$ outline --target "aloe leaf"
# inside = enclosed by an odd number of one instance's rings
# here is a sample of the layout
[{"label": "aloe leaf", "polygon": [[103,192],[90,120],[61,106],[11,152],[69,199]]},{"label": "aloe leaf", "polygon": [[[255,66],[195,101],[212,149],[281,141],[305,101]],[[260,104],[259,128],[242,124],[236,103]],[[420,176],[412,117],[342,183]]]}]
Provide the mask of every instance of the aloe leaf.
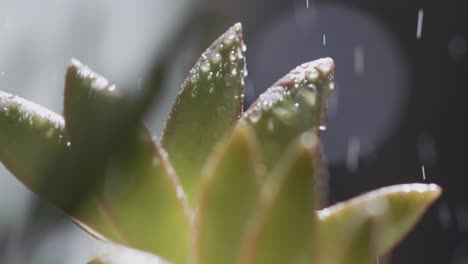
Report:
[{"label": "aloe leaf", "polygon": [[108,244],[104,249],[101,255],[86,263],[89,264],[130,264],[128,263],[137,264],[169,264],[168,262],[154,255],[127,247],[112,244]]},{"label": "aloe leaf", "polygon": [[375,252],[375,230],[377,226],[374,220],[370,218],[367,218],[357,223],[354,229],[350,232],[349,236],[340,241],[340,250],[335,250],[334,254],[325,256],[316,263],[339,264],[374,264],[376,259]]},{"label": "aloe leaf", "polygon": [[[106,80],[78,62],[74,62],[69,68],[67,75],[65,99],[65,116],[74,154],[75,165],[84,167],[78,174],[86,173],[86,180],[92,176],[93,182],[86,186],[92,191],[90,200],[82,206],[81,210],[73,213],[72,217],[87,227],[107,236],[115,235],[114,241],[136,248],[157,254],[175,263],[184,263],[187,259],[189,231],[188,215],[184,193],[168,160],[165,151],[154,145],[149,135],[140,123],[132,129],[122,127],[129,124],[120,124],[118,119],[122,110],[116,109],[126,106],[125,98],[116,93],[115,86],[109,84]],[[101,230],[102,220],[95,215],[101,215],[114,234],[108,234]],[[111,138],[106,138],[109,133],[116,133]],[[118,127],[120,131],[111,131]],[[120,145],[115,140],[121,140]]]},{"label": "aloe leaf", "polygon": [[212,44],[202,55],[193,68],[185,81],[173,107],[170,113],[161,137],[162,146],[168,151],[172,163],[186,191],[189,201],[193,201],[200,177],[202,168],[214,146],[239,117],[242,111],[243,91],[243,79],[246,74],[241,24],[239,23],[232,27]]},{"label": "aloe leaf", "polygon": [[336,251],[336,241],[341,241],[352,235],[354,231],[364,221],[375,224],[374,233],[374,255],[378,256],[386,253],[409,232],[427,209],[441,194],[441,188],[434,184],[404,184],[379,189],[324,209],[318,212],[321,247],[320,251],[325,256],[333,256]]},{"label": "aloe leaf", "polygon": [[246,264],[253,263],[257,264],[292,263],[311,263],[314,256],[315,213],[308,210],[315,209],[315,167],[318,139],[312,132],[305,132],[285,155],[275,169],[272,176],[273,180],[264,185],[264,201],[254,221],[253,226],[244,243],[241,252],[240,263]]},{"label": "aloe leaf", "polygon": [[329,95],[334,86],[333,82],[334,64],[332,59],[326,58],[302,64],[274,84],[255,101],[243,115],[240,121],[249,123],[254,127],[259,140],[262,154],[265,160],[265,164],[267,171],[271,171],[282,155],[287,146],[303,132],[308,131],[312,131],[319,134],[320,130],[320,126],[325,118],[325,111]]},{"label": "aloe leaf", "polygon": [[236,127],[232,133],[218,144],[206,167],[198,200],[199,210],[196,222],[195,254],[194,263],[204,264],[227,263],[235,263],[237,254],[240,248],[240,243],[251,216],[258,204],[261,176],[258,166],[256,143],[253,133],[248,127],[240,125]]},{"label": "aloe leaf", "polygon": [[[64,167],[67,165],[63,162],[70,153],[70,143],[67,135],[64,130],[64,121],[61,116],[43,107],[22,98],[0,91],[0,161],[22,182],[31,189],[40,189],[43,181],[49,174],[57,174],[58,178],[63,177]],[[65,193],[60,190],[56,190],[51,192],[43,192],[42,194],[58,203],[66,204],[61,195]],[[72,187],[73,183],[59,180],[59,182]]]}]

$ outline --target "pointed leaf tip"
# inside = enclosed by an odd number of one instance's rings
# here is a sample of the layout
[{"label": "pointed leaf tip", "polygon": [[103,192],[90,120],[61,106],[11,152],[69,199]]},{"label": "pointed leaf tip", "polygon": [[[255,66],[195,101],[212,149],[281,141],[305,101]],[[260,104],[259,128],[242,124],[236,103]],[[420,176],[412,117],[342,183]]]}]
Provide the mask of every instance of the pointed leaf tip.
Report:
[{"label": "pointed leaf tip", "polygon": [[220,37],[205,51],[192,69],[183,84],[166,122],[161,138],[162,145],[168,152],[175,170],[180,177],[188,198],[193,203],[198,185],[201,171],[214,146],[235,123],[242,112],[244,85],[244,78],[247,74],[245,60],[245,46],[243,42],[242,29],[241,24],[235,24]]},{"label": "pointed leaf tip", "polygon": [[[333,89],[334,62],[330,57],[301,64],[292,70],[282,78],[275,83],[254,102],[242,116],[240,121],[245,122],[253,126],[259,139],[261,152],[264,158],[266,168],[269,172],[279,160],[284,150],[294,140],[304,132],[309,131],[320,135],[320,127],[325,119],[325,113],[329,95]],[[318,185],[325,186],[326,184],[318,183]]]},{"label": "pointed leaf tip", "polygon": [[376,225],[375,234],[375,250],[374,255],[382,255],[386,253],[411,230],[416,223],[431,204],[441,195],[442,191],[440,187],[434,184],[402,184],[379,189],[319,211],[317,214],[320,224],[320,231],[322,242],[322,247],[321,251],[324,256],[333,256],[336,246],[336,242],[348,237],[359,224],[365,219],[371,219]]},{"label": "pointed leaf tip", "polygon": [[69,145],[68,138],[64,130],[65,122],[61,116],[39,105],[14,95],[0,91],[0,161],[21,181],[27,186],[32,189],[37,189],[48,174],[60,173],[61,169],[57,169],[63,165],[59,162],[60,158],[68,155]]}]

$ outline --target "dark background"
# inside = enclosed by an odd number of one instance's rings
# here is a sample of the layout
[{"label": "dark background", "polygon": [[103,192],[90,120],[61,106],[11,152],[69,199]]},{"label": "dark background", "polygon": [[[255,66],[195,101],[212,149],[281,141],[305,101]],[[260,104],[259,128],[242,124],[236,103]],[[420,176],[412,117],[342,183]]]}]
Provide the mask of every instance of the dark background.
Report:
[{"label": "dark background", "polygon": [[[330,202],[334,203],[376,188],[394,184],[412,182],[435,182],[444,188],[443,196],[428,212],[414,230],[391,254],[390,263],[468,263],[468,230],[467,157],[467,129],[465,123],[468,117],[466,74],[468,76],[468,9],[462,0],[402,1],[351,0],[347,1],[308,1],[293,1],[264,1],[178,1],[187,8],[169,9],[167,1],[146,5],[151,1],[135,1],[144,9],[151,10],[145,15],[131,15],[132,10],[123,11],[116,19],[125,18],[136,23],[135,28],[124,29],[125,22],[100,20],[108,5],[120,5],[112,2],[100,1],[85,8],[72,6],[70,13],[77,14],[71,21],[53,13],[57,22],[46,23],[42,30],[53,32],[58,23],[67,24],[70,37],[51,40],[59,49],[36,48],[33,41],[50,35],[24,33],[35,36],[24,39],[23,35],[10,33],[9,37],[20,39],[22,45],[10,49],[9,55],[0,56],[0,89],[19,94],[61,112],[62,71],[69,57],[78,57],[118,84],[134,86],[151,64],[153,53],[160,52],[157,40],[138,47],[143,50],[142,55],[131,48],[109,52],[110,56],[129,58],[126,67],[109,67],[116,58],[97,56],[108,51],[96,47],[101,32],[117,32],[117,39],[128,45],[134,44],[130,39],[166,39],[169,31],[180,32],[184,40],[174,45],[182,51],[174,60],[172,82],[176,88],[203,49],[228,27],[238,21],[243,22],[247,51],[247,62],[249,73],[246,83],[246,106],[271,84],[298,64],[324,56],[334,57],[336,65],[336,87],[328,115],[329,121],[323,140],[330,170]],[[15,188],[29,198],[14,197],[22,201],[16,207],[26,208],[21,212],[0,210],[0,232],[0,263],[46,263],[39,255],[55,252],[54,261],[61,255],[50,249],[64,243],[63,238],[50,238],[59,228],[61,237],[82,236],[60,213],[39,201],[16,183],[9,180],[0,187],[3,194],[0,199],[11,199],[8,189]],[[164,93],[167,99],[148,119],[157,135],[177,89],[173,87]],[[49,61],[51,71],[37,73],[41,65],[30,50],[40,53],[47,51],[61,55]],[[38,91],[25,88],[38,83],[24,76],[47,76],[58,74]],[[39,14],[33,18],[22,16],[21,21],[50,18],[50,14],[42,13],[37,8]],[[421,36],[417,37],[418,14],[421,10],[423,15]],[[14,252],[46,252],[32,254],[26,258],[12,257]],[[165,29],[153,28],[163,19],[170,21]],[[14,15],[7,19],[14,29],[18,21]],[[0,7],[8,16],[8,2],[0,2]],[[2,170],[0,180],[12,177]],[[42,8],[54,6],[53,0],[46,2]],[[140,63],[132,64],[131,56],[139,58]],[[172,20],[162,17],[161,11],[168,13]],[[4,35],[0,35],[0,45],[7,40]],[[79,246],[90,241],[81,237]],[[127,75],[123,74],[128,67],[134,70]],[[119,45],[110,41],[106,44],[110,47]],[[60,263],[81,263],[72,260]],[[78,250],[77,254],[90,254]],[[12,9],[14,13],[26,12]],[[133,36],[128,32],[138,31]],[[21,1],[26,5],[32,1]]]}]

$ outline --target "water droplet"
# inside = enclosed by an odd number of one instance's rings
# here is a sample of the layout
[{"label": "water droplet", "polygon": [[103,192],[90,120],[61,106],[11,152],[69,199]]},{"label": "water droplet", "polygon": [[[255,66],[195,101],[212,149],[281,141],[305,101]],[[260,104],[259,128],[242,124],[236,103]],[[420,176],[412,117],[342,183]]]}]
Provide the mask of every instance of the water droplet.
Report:
[{"label": "water droplet", "polygon": [[235,39],[235,35],[234,32],[229,32],[227,36],[224,38],[223,43],[226,47],[231,47],[233,44]]},{"label": "water droplet", "polygon": [[334,82],[330,82],[329,85],[329,89],[332,90],[335,88],[335,83]]},{"label": "water droplet", "polygon": [[313,82],[311,81],[316,81],[318,79],[319,75],[320,74],[316,71],[315,70],[311,71],[307,71],[306,74],[306,78],[307,80]]},{"label": "water droplet", "polygon": [[70,147],[71,146],[71,142],[69,141],[66,143],[67,147]]},{"label": "water droplet", "polygon": [[323,63],[319,65],[316,68],[321,74],[325,75],[329,74],[331,70],[331,66],[329,64]]},{"label": "water droplet", "polygon": [[241,47],[243,52],[246,52],[247,51],[247,47],[246,44],[243,43]]},{"label": "water droplet", "polygon": [[212,80],[214,74],[212,73],[214,72],[209,72],[207,76],[207,80],[210,80],[208,81]]},{"label": "water droplet", "polygon": [[210,86],[209,90],[209,94],[213,94],[215,89],[215,87],[213,83],[211,83]]},{"label": "water droplet", "polygon": [[217,65],[222,59],[221,54],[219,53],[214,53],[210,58],[210,62],[214,64],[215,65]]},{"label": "water droplet", "polygon": [[229,55],[230,62],[231,60],[232,62],[236,60],[237,59],[237,55],[235,51],[233,50],[232,50]]},{"label": "water droplet", "polygon": [[418,15],[417,26],[417,30],[416,35],[417,39],[420,39],[421,37],[422,31],[423,17],[424,13],[422,8],[418,10]]},{"label": "water droplet", "polygon": [[190,77],[190,82],[193,84],[197,82],[197,76],[194,74],[193,73]]},{"label": "water droplet", "polygon": [[347,161],[347,163],[346,161],[348,171],[353,172],[357,170],[359,163],[360,143],[360,141],[358,137],[351,137],[348,142]]},{"label": "water droplet", "polygon": [[257,123],[260,119],[262,115],[263,114],[259,111],[252,111],[249,115],[249,120],[253,123]]},{"label": "water droplet", "polygon": [[364,52],[362,48],[363,47],[357,46],[354,50],[354,70],[357,75],[359,75],[363,73],[364,71]]},{"label": "water droplet", "polygon": [[97,89],[103,89],[107,87],[109,83],[107,79],[103,78],[104,77],[97,76],[92,82],[91,84],[92,88]]},{"label": "water droplet", "polygon": [[203,73],[206,73],[210,71],[211,67],[210,63],[207,61],[205,61],[201,63],[200,68]]},{"label": "water droplet", "polygon": [[191,95],[192,97],[196,97],[198,93],[197,86],[196,85],[192,88]]},{"label": "water droplet", "polygon": [[326,125],[320,125],[319,128],[320,131],[325,131],[327,129]]},{"label": "water droplet", "polygon": [[237,76],[237,68],[235,67],[234,66],[231,70],[231,74],[234,76]]},{"label": "water droplet", "polygon": [[299,103],[296,102],[294,105],[297,109],[299,107]]},{"label": "water droplet", "polygon": [[301,90],[301,96],[305,99],[306,103],[310,106],[314,106],[316,103],[316,96],[314,91],[312,90],[306,89],[308,90]]},{"label": "water droplet", "polygon": [[267,129],[269,132],[273,132],[274,130],[274,121],[273,119],[269,119],[267,122]]},{"label": "water droplet", "polygon": [[108,87],[108,89],[110,92],[114,92],[116,88],[115,85],[112,85]]},{"label": "water droplet", "polygon": [[244,56],[241,48],[239,46],[237,49],[237,57],[240,59],[242,59]]}]

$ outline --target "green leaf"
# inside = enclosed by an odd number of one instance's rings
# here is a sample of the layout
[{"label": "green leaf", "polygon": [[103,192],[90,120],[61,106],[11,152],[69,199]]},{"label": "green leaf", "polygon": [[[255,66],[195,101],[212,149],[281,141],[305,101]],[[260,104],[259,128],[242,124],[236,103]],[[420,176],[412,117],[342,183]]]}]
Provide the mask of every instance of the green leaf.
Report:
[{"label": "green leaf", "polygon": [[161,139],[162,145],[168,152],[177,174],[181,177],[181,182],[187,194],[188,199],[192,202],[196,195],[202,168],[212,151],[214,146],[233,125],[242,112],[243,90],[243,79],[246,74],[241,25],[238,23],[232,27],[211,45],[196,63],[185,81],[166,122]]},{"label": "green leaf", "polygon": [[377,227],[373,219],[367,218],[356,224],[355,228],[350,232],[349,236],[340,241],[340,250],[335,250],[334,254],[326,256],[329,259],[321,259],[316,263],[357,264],[374,264],[376,260],[375,251],[375,230]]},{"label": "green leaf", "polygon": [[258,170],[257,147],[253,133],[247,126],[238,125],[230,135],[218,144],[206,167],[198,200],[199,210],[195,228],[196,232],[194,263],[204,264],[235,263],[240,247],[240,243],[250,218],[258,205],[261,176]]},{"label": "green leaf", "polygon": [[240,258],[242,264],[311,263],[314,256],[315,212],[311,211],[315,209],[315,168],[318,139],[312,132],[306,132],[292,146],[275,169],[272,176],[273,181],[269,181],[264,187],[264,200],[254,221],[253,226],[243,245]]},{"label": "green leaf", "polygon": [[[106,236],[115,237],[114,241],[139,249],[157,254],[175,263],[186,263],[189,243],[189,231],[188,214],[184,193],[164,151],[153,144],[151,138],[141,123],[131,128],[124,128],[130,124],[118,122],[122,108],[128,106],[125,98],[115,93],[115,86],[109,84],[106,80],[78,62],[73,62],[67,73],[65,104],[65,115],[69,134],[72,142],[73,160],[77,166],[85,167],[79,173],[87,172],[85,177],[94,179],[94,184],[87,185],[92,191],[90,200],[78,212],[74,212],[73,217],[86,226]],[[101,229],[102,221],[97,215],[102,217],[114,232],[110,234]]]},{"label": "green leaf", "polygon": [[325,58],[303,64],[294,69],[288,74],[278,81],[255,101],[243,115],[240,121],[249,123],[254,127],[259,140],[262,154],[265,159],[265,164],[267,171],[271,170],[279,160],[287,146],[303,132],[307,131],[311,131],[319,134],[319,127],[323,122],[329,95],[334,86],[333,82],[334,64],[332,59]]},{"label": "green leaf", "polygon": [[321,247],[320,252],[325,256],[333,256],[336,252],[336,245],[337,241],[344,241],[354,233],[357,228],[361,228],[362,223],[372,223],[376,226],[373,230],[375,256],[382,255],[386,253],[409,232],[426,210],[441,194],[441,188],[434,184],[404,184],[384,188],[373,191],[350,200],[330,207],[322,210],[318,212]]},{"label": "green leaf", "polygon": [[111,244],[108,243],[100,256],[95,258],[86,264],[146,264],[169,264],[166,261],[154,255],[148,253],[133,249],[122,246]]},{"label": "green leaf", "polygon": [[[62,178],[65,164],[63,161],[69,155],[70,149],[70,143],[64,129],[64,121],[61,116],[45,108],[19,97],[6,93],[0,91],[0,161],[24,184],[31,189],[36,190],[41,189],[43,182],[47,176],[53,173],[57,174],[57,178]],[[60,199],[65,192],[56,189],[54,192],[43,192],[42,195],[56,203],[67,203]],[[60,180],[59,183],[63,183],[72,188],[73,183]]]}]

